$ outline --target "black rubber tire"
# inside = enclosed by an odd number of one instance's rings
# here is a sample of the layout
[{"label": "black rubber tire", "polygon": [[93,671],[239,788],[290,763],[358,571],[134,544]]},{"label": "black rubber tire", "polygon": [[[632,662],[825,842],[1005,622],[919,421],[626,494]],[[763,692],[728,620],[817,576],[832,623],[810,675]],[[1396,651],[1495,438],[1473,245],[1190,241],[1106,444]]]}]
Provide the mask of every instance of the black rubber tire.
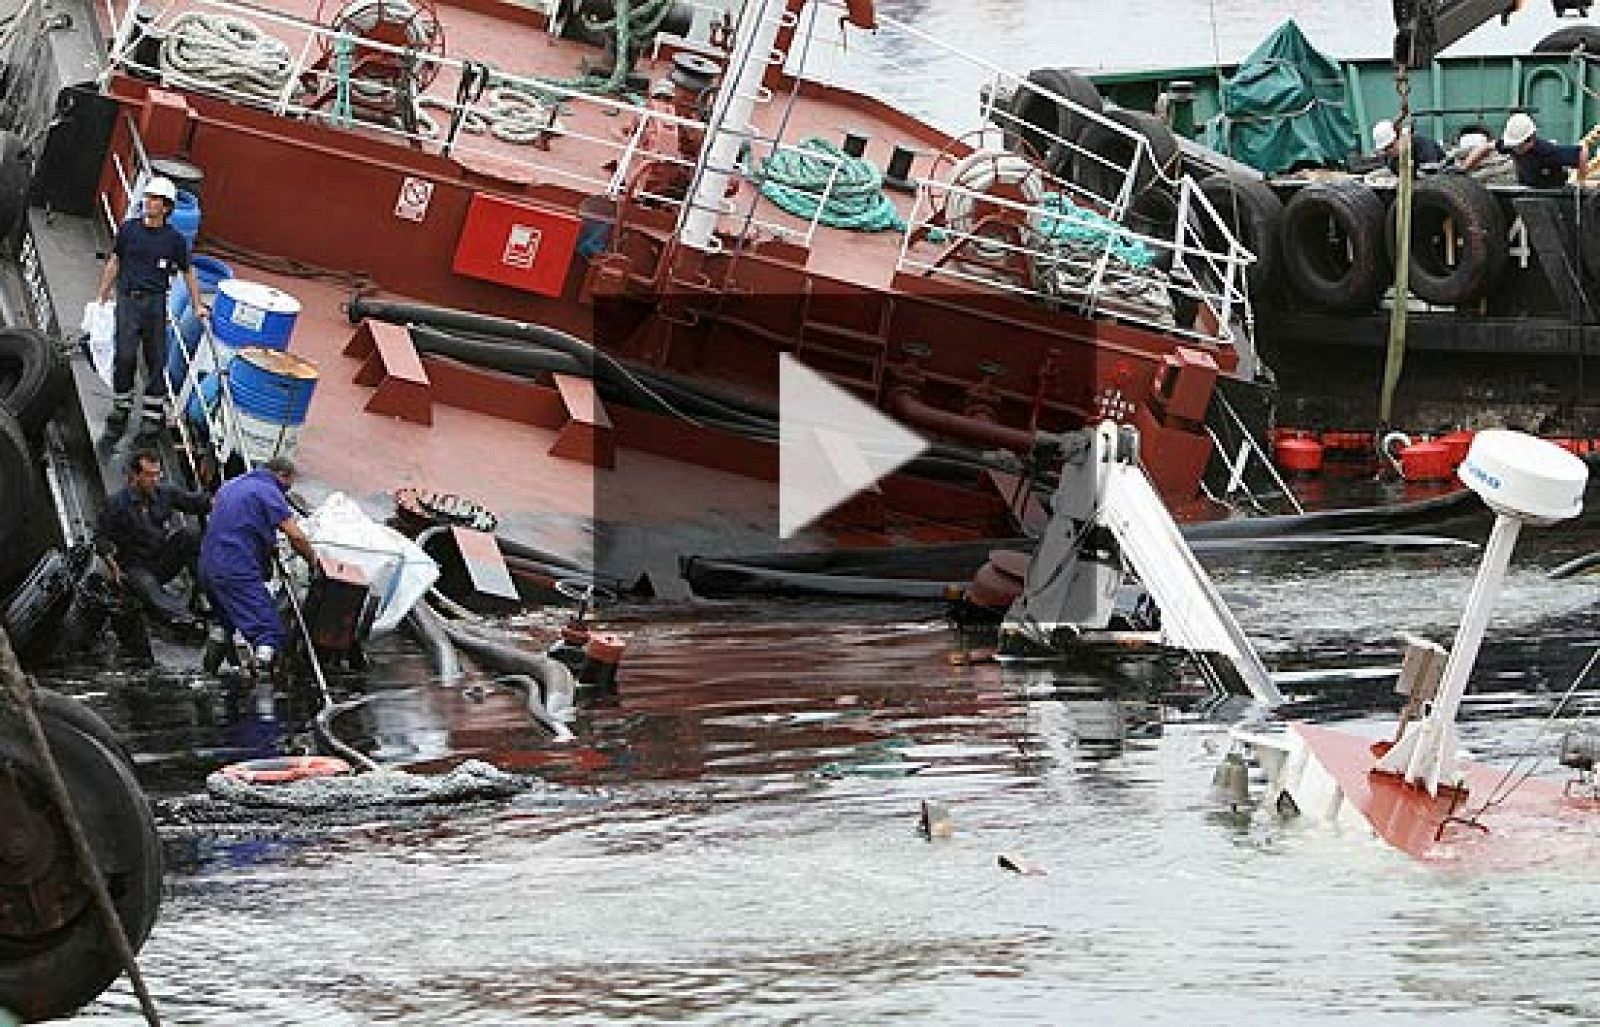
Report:
[{"label": "black rubber tire", "polygon": [[27,195],[31,178],[31,159],[21,138],[13,132],[0,131],[0,239],[8,238],[19,226],[27,208]]},{"label": "black rubber tire", "polygon": [[30,448],[16,417],[0,404],[0,541],[7,539],[22,527],[24,518],[31,505],[36,477]]},{"label": "black rubber tire", "polygon": [[[1109,200],[1116,197],[1124,178],[1122,170],[1132,162],[1137,144],[1132,138],[1098,122],[1091,122],[1083,130],[1077,141],[1084,151],[1100,156],[1101,160],[1092,159],[1087,153],[1077,153],[1071,180]],[[1141,160],[1134,173],[1134,196],[1140,195],[1156,181],[1159,173],[1174,178],[1178,170],[1180,154],[1178,142],[1167,125],[1150,113],[1119,108],[1106,108],[1103,113],[1107,118],[1144,137],[1149,144],[1149,160]]]},{"label": "black rubber tire", "polygon": [[9,386],[0,398],[0,404],[17,418],[27,438],[36,440],[61,403],[69,383],[69,370],[49,337],[31,328],[0,328],[0,382]]},{"label": "black rubber tire", "polygon": [[1565,27],[1554,31],[1544,37],[1534,45],[1531,52],[1537,54],[1569,54],[1581,48],[1589,54],[1600,55],[1600,26],[1585,24]]},{"label": "black rubber tire", "polygon": [[1284,207],[1280,244],[1285,276],[1296,293],[1313,306],[1330,312],[1359,312],[1374,309],[1390,280],[1391,272],[1384,243],[1385,213],[1383,202],[1365,185],[1354,181],[1316,182],[1299,190]]},{"label": "black rubber tire", "polygon": [[[127,760],[110,739],[110,731],[88,708],[66,709],[74,701],[56,695],[40,702],[41,719],[49,743],[131,944],[137,952],[155,923],[161,897],[162,855],[152,812]],[[76,908],[66,923],[37,938],[6,937],[0,944],[0,1006],[32,1021],[68,1015],[96,997],[123,972],[122,961],[107,938],[97,909],[83,884],[73,885],[79,891],[69,899]],[[19,717],[8,709],[0,719],[0,766],[12,767],[32,806],[50,828],[53,866],[74,858],[58,812],[48,798],[42,766]],[[22,882],[0,881],[0,892],[15,888]]]},{"label": "black rubber tire", "polygon": [[1178,204],[1171,191],[1161,185],[1152,185],[1133,202],[1125,219],[1127,226],[1139,234],[1168,245],[1154,248],[1154,266],[1169,272],[1173,262],[1173,250],[1170,245],[1176,234],[1178,213]]},{"label": "black rubber tire", "polygon": [[[1274,300],[1279,290],[1282,260],[1280,235],[1284,206],[1274,191],[1261,179],[1238,174],[1219,173],[1206,177],[1200,184],[1201,192],[1215,209],[1236,240],[1256,257],[1246,272],[1246,285],[1253,301]],[[1206,244],[1215,251],[1221,252],[1221,240],[1208,238]]]},{"label": "black rubber tire", "polygon": [[[1409,291],[1430,304],[1456,307],[1476,300],[1497,285],[1509,259],[1508,224],[1499,203],[1483,184],[1465,175],[1440,174],[1419,179],[1413,189]],[[1387,214],[1385,239],[1390,266],[1395,265],[1397,209],[1392,204]],[[1446,223],[1453,224],[1457,262],[1454,268],[1445,262]]]},{"label": "black rubber tire", "polygon": [[[1070,175],[1074,153],[1042,134],[1047,131],[1076,144],[1084,130],[1092,121],[1076,111],[1062,107],[1046,97],[1020,86],[1011,99],[1010,113],[1024,124],[1012,126],[1014,134],[1008,134],[1007,145],[1014,151],[1043,161],[1051,172],[1061,177]],[[1027,81],[1056,93],[1098,114],[1102,109],[1103,101],[1096,87],[1086,78],[1067,69],[1036,69],[1026,76]],[[1028,144],[1026,149],[1014,145],[1016,135]]]},{"label": "black rubber tire", "polygon": [[87,550],[76,549],[69,553],[53,547],[40,558],[28,575],[7,600],[4,611],[4,626],[19,659],[26,667],[45,657],[55,648],[60,624],[73,603],[79,579],[88,568]]},{"label": "black rubber tire", "polygon": [[1582,230],[1579,234],[1579,246],[1582,265],[1592,286],[1600,286],[1600,191],[1590,189],[1584,191],[1580,214]]}]

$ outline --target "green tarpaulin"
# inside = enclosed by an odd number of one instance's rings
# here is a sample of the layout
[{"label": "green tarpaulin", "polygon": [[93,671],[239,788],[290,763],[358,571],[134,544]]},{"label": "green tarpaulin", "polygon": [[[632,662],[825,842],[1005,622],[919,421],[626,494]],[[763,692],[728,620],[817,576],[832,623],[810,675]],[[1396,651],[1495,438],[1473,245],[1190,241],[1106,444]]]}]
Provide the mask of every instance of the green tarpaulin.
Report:
[{"label": "green tarpaulin", "polygon": [[1271,175],[1297,166],[1342,164],[1356,145],[1356,133],[1345,107],[1345,87],[1339,65],[1314,49],[1292,19],[1275,30],[1238,68],[1222,87],[1222,112],[1205,125],[1205,144]]}]

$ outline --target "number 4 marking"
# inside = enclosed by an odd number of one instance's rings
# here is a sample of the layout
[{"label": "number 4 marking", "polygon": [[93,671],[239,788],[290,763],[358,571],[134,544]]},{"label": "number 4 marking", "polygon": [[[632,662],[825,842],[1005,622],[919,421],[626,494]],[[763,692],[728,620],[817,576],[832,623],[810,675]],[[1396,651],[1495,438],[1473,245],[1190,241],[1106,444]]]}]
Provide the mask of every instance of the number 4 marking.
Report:
[{"label": "number 4 marking", "polygon": [[1528,241],[1528,232],[1522,217],[1518,214],[1511,227],[1508,234],[1510,246],[1509,252],[1511,256],[1516,257],[1521,268],[1525,270],[1529,267],[1531,248]]}]

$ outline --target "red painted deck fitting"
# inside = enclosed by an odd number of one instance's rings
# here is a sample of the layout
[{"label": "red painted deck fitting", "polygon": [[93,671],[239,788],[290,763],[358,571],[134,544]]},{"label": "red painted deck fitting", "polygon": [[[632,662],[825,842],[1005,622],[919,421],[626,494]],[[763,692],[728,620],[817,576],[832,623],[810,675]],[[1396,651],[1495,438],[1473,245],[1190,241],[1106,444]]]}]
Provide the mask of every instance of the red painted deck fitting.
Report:
[{"label": "red painted deck fitting", "polygon": [[550,450],[551,455],[607,469],[614,468],[616,461],[616,443],[611,420],[591,380],[557,372],[553,377],[569,419]]},{"label": "red painted deck fitting", "polygon": [[1361,812],[1381,839],[1413,857],[1430,862],[1467,864],[1475,868],[1519,869],[1557,860],[1594,857],[1600,846],[1600,809],[1593,800],[1565,797],[1560,786],[1540,778],[1529,778],[1501,802],[1477,818],[1486,829],[1449,821],[1449,817],[1475,813],[1498,791],[1504,792],[1505,770],[1471,763],[1462,764],[1468,789],[1464,800],[1443,790],[1437,797],[1390,774],[1372,772],[1376,759],[1372,740],[1336,730],[1298,723],[1292,726],[1343,790],[1345,801]]},{"label": "red painted deck fitting", "polygon": [[489,533],[459,526],[452,526],[451,533],[464,564],[474,590],[479,596],[517,606],[519,602],[519,596],[510,572],[495,536]]},{"label": "red painted deck fitting", "polygon": [[431,382],[406,329],[395,325],[364,319],[343,351],[344,355],[365,360],[354,379],[357,384],[376,388],[364,408],[369,413],[393,416],[424,425],[432,425]]}]

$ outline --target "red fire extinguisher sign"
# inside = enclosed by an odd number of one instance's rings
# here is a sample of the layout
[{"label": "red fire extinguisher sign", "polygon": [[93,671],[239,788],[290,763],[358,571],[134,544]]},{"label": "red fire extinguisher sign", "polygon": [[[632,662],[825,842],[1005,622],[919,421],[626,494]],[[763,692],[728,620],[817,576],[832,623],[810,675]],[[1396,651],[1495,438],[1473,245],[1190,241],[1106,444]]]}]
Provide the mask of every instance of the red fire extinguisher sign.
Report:
[{"label": "red fire extinguisher sign", "polygon": [[566,213],[479,193],[472,197],[455,253],[453,269],[458,273],[549,296],[561,295],[581,227],[579,219]]}]

